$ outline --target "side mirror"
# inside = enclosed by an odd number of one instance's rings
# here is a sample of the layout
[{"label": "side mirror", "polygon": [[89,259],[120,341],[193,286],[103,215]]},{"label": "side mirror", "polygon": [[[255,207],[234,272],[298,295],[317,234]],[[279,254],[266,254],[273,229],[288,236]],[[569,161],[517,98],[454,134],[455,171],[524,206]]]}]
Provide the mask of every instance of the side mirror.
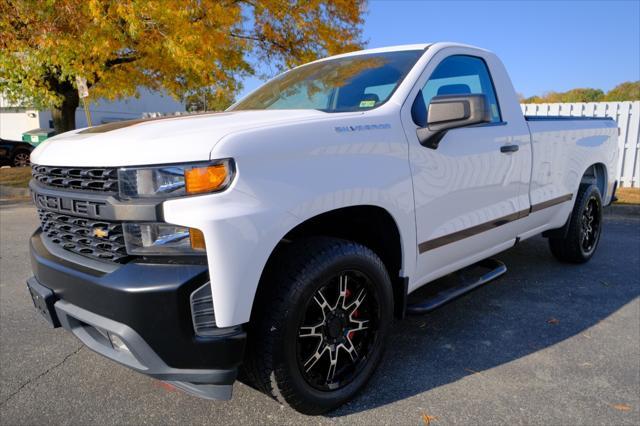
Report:
[{"label": "side mirror", "polygon": [[422,145],[432,149],[436,149],[440,141],[448,130],[491,121],[491,117],[485,95],[479,94],[447,95],[433,97],[428,108],[428,114],[424,114],[425,110],[423,96],[419,94],[412,108],[412,115],[416,124],[420,126],[417,130],[417,137]]}]

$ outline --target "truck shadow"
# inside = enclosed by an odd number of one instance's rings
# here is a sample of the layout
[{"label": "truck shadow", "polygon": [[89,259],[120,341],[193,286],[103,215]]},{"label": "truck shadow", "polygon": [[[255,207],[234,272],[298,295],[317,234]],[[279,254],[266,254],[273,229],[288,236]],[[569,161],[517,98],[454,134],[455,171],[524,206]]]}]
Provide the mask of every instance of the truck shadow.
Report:
[{"label": "truck shadow", "polygon": [[545,239],[538,237],[522,242],[519,246],[495,256],[506,264],[510,270],[503,277],[427,315],[408,318],[394,325],[385,359],[364,391],[351,402],[328,415],[328,417],[338,417],[371,409],[414,396],[545,349],[573,336],[584,335],[589,338],[587,330],[639,296],[640,292],[639,272],[640,234],[637,230],[638,223],[636,219],[616,217],[607,221],[604,236],[598,251],[592,260],[584,265],[570,265],[558,263],[551,255]]}]

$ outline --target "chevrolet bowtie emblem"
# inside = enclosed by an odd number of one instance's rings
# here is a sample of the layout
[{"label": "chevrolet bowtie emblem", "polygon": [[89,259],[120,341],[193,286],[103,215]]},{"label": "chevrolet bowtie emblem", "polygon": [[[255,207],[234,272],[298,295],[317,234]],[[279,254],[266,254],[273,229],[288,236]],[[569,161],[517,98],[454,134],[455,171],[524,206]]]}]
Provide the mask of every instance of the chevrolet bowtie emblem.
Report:
[{"label": "chevrolet bowtie emblem", "polygon": [[96,227],[98,228],[93,228],[93,236],[99,238],[105,238],[109,235],[109,231],[107,229]]}]

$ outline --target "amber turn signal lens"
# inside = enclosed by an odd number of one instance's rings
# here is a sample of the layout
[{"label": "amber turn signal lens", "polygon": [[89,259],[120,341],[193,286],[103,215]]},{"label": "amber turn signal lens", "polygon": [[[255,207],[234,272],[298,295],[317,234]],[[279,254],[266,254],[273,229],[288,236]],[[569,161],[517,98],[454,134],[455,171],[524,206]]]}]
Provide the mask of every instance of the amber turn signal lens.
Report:
[{"label": "amber turn signal lens", "polygon": [[203,233],[199,230],[194,228],[189,228],[190,240],[192,249],[197,250],[205,250],[205,242]]},{"label": "amber turn signal lens", "polygon": [[185,170],[185,187],[187,194],[193,194],[214,191],[224,186],[227,181],[228,175],[228,170],[226,164],[218,164],[204,167],[199,167]]}]

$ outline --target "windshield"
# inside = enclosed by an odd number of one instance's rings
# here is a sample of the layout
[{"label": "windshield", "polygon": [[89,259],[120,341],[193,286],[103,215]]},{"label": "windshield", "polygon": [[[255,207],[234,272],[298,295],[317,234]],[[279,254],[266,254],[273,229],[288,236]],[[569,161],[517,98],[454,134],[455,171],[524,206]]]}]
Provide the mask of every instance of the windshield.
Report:
[{"label": "windshield", "polygon": [[421,55],[423,50],[400,51],[359,55],[322,61],[302,66],[285,73],[268,82],[239,102],[230,110],[291,109],[315,109],[327,112],[342,112],[368,110],[386,102]]}]

